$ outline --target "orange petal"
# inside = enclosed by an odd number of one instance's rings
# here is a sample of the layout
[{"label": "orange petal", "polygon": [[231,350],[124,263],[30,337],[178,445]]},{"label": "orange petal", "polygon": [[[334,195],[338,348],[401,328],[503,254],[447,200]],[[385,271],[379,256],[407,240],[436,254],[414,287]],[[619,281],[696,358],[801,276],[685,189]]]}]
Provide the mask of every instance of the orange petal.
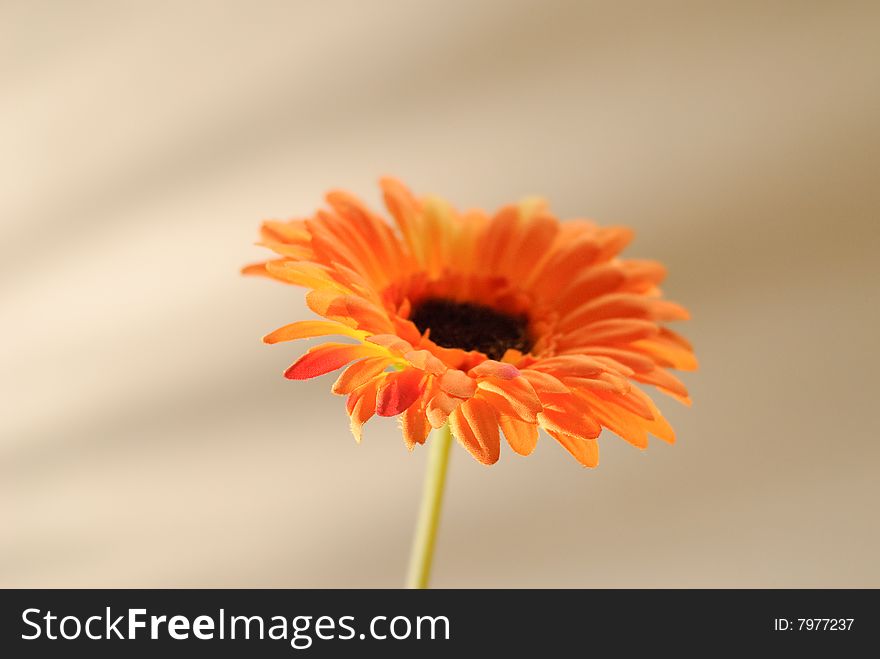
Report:
[{"label": "orange petal", "polygon": [[431,396],[426,407],[426,415],[429,421],[434,428],[440,428],[448,421],[450,414],[465,400],[448,395],[438,389]]},{"label": "orange petal", "polygon": [[387,312],[376,304],[360,296],[352,295],[343,295],[332,300],[327,307],[325,312],[320,314],[326,316],[339,316],[352,318],[360,328],[368,330],[376,334],[392,333],[393,327],[388,317]]},{"label": "orange petal", "polygon": [[599,257],[600,261],[613,258],[633,240],[635,234],[633,230],[627,227],[615,226],[609,226],[598,228],[599,238],[602,248]]},{"label": "orange petal", "polygon": [[627,378],[621,376],[610,372],[605,372],[591,378],[563,378],[563,382],[572,390],[586,388],[594,391],[611,393],[620,396],[628,394],[631,390],[632,386]]},{"label": "orange petal", "polygon": [[384,264],[386,268],[398,269],[402,266],[406,266],[407,262],[396,235],[386,223],[376,216],[357,198],[344,191],[331,191],[326,196],[327,201],[340,216],[347,218],[360,228],[375,251],[380,263]]},{"label": "orange petal", "polygon": [[562,319],[559,324],[560,331],[570,331],[579,326],[590,323],[611,318],[637,318],[655,321],[687,320],[690,316],[685,308],[671,301],[627,293],[613,293],[596,298],[578,307]]},{"label": "orange petal", "polygon": [[453,396],[460,398],[470,398],[476,392],[477,386],[477,382],[472,378],[462,371],[457,369],[447,369],[439,379],[438,384],[441,390]]},{"label": "orange petal", "polygon": [[364,332],[346,326],[337,322],[329,321],[308,320],[295,322],[277,329],[263,337],[263,343],[274,344],[280,342],[320,336],[334,335],[347,336],[360,339],[366,336]]},{"label": "orange petal", "polygon": [[529,367],[533,370],[554,373],[558,376],[583,377],[589,377],[597,375],[608,368],[600,361],[584,355],[575,354],[557,356],[539,360]]},{"label": "orange petal", "polygon": [[517,417],[526,420],[534,420],[536,413],[542,410],[542,404],[528,380],[522,377],[518,377],[511,380],[482,380],[479,385],[480,389],[492,392],[506,399],[515,412]]},{"label": "orange petal", "polygon": [[441,375],[447,368],[445,364],[427,350],[421,349],[404,353],[403,357],[413,366],[433,375]]},{"label": "orange petal", "polygon": [[642,423],[650,433],[656,437],[670,444],[674,444],[676,440],[675,431],[666,419],[661,415],[657,415],[653,420]]},{"label": "orange petal", "polygon": [[398,355],[402,355],[413,350],[413,346],[408,342],[394,334],[376,334],[367,338],[366,341],[379,345]]},{"label": "orange petal", "polygon": [[598,398],[635,415],[644,420],[652,420],[659,411],[648,396],[643,393],[636,387],[631,387],[629,391],[624,395],[615,394],[604,391],[597,391],[585,392],[587,397],[591,402]]},{"label": "orange petal", "polygon": [[378,382],[374,380],[365,384],[361,387],[350,394],[347,403],[347,408],[350,418],[350,424],[351,430],[357,442],[361,441],[363,424],[375,414],[376,406],[376,395]]},{"label": "orange petal", "polygon": [[557,236],[555,250],[548,258],[535,269],[531,277],[531,287],[551,298],[559,293],[565,283],[573,280],[578,274],[595,262],[600,252],[600,247],[592,232],[585,232],[575,238],[570,235],[574,228],[570,222],[565,224]]},{"label": "orange petal", "polygon": [[693,345],[685,338],[676,332],[665,327],[660,330],[661,337],[665,340],[680,346],[690,351],[693,351]]},{"label": "orange petal", "polygon": [[427,419],[424,401],[421,400],[408,407],[400,417],[401,429],[406,446],[413,451],[415,444],[423,444],[431,430],[431,426]]},{"label": "orange petal", "polygon": [[[343,309],[340,314],[336,301],[340,296],[337,290],[329,288],[321,288],[308,291],[306,295],[306,303],[309,308],[317,314],[326,318],[330,318],[349,326],[357,328],[358,323]],[[331,313],[331,307],[334,311]]]},{"label": "orange petal", "polygon": [[[598,355],[589,355],[593,360],[600,364],[609,372],[625,377],[631,377],[636,371],[616,360],[606,356]],[[587,376],[591,378],[596,376]]]},{"label": "orange petal", "polygon": [[334,280],[326,266],[310,262],[300,261],[284,260],[280,261],[271,261],[266,264],[267,271],[274,277],[292,284],[314,289],[319,288],[328,288],[343,293],[351,292],[349,288]]},{"label": "orange petal", "polygon": [[469,370],[468,375],[481,378],[486,377],[494,377],[506,380],[509,380],[519,376],[520,372],[515,366],[494,360],[486,360]]},{"label": "orange petal", "polygon": [[425,270],[432,277],[438,276],[448,264],[447,254],[449,250],[451,238],[451,230],[457,220],[457,213],[448,203],[441,199],[433,197],[424,199],[422,207],[422,228],[420,232],[421,252],[423,254]]},{"label": "orange petal", "polygon": [[688,393],[686,386],[677,378],[662,368],[656,368],[652,371],[647,373],[637,373],[632,377],[637,381],[657,386],[660,391],[670,394],[681,399],[687,399]]},{"label": "orange petal", "polygon": [[651,356],[659,365],[686,371],[697,370],[698,364],[697,359],[690,350],[675,343],[658,337],[650,339],[632,342],[632,347],[643,353]]},{"label": "orange petal", "polygon": [[491,218],[485,233],[480,242],[480,263],[484,272],[493,273],[504,273],[505,257],[509,257],[512,238],[518,233],[519,217],[519,209],[514,205],[509,205],[504,207]]},{"label": "orange petal", "polygon": [[345,282],[346,287],[356,294],[381,304],[380,296],[375,282],[370,280],[367,276],[339,262],[333,262],[332,267],[330,271],[335,280]]},{"label": "orange petal", "polygon": [[526,224],[522,230],[519,244],[511,247],[509,260],[512,280],[522,281],[528,278],[541,259],[549,250],[559,232],[559,221],[540,206],[528,211],[521,204],[520,209],[520,216],[532,215],[526,220]]},{"label": "orange petal", "polygon": [[566,285],[557,305],[559,312],[564,313],[583,304],[585,300],[590,300],[602,295],[612,292],[625,281],[625,276],[619,263],[605,263],[585,270]]},{"label": "orange petal", "polygon": [[423,391],[422,382],[425,373],[417,369],[405,369],[405,370],[388,374],[383,382],[379,387],[377,393],[377,402],[376,413],[381,416],[396,416],[412,405]]},{"label": "orange petal", "polygon": [[260,234],[266,240],[276,241],[281,243],[307,245],[310,240],[310,234],[306,229],[304,220],[292,220],[288,221],[268,220],[262,223]]},{"label": "orange petal", "polygon": [[288,244],[271,240],[264,240],[256,244],[270,249],[279,255],[284,257],[280,262],[288,262],[292,259],[298,261],[310,261],[315,259],[316,257],[310,247],[302,245]]},{"label": "orange petal", "polygon": [[392,315],[392,324],[394,329],[394,333],[414,345],[420,342],[421,334],[415,325],[410,321],[397,315]]},{"label": "orange petal", "polygon": [[538,426],[533,423],[524,422],[502,414],[499,418],[499,424],[502,431],[509,444],[514,451],[520,455],[527,456],[532,453],[536,445],[538,437]]},{"label": "orange petal", "polygon": [[627,279],[619,290],[644,293],[656,287],[666,278],[667,270],[663,264],[653,260],[629,259],[620,262]]},{"label": "orange petal", "polygon": [[318,261],[327,264],[343,264],[360,274],[380,287],[384,282],[382,267],[376,260],[371,248],[360,231],[335,214],[319,210],[315,219],[306,221],[306,225],[311,235],[310,247],[314,252]]},{"label": "orange petal", "polygon": [[241,274],[246,275],[267,276],[271,276],[267,269],[267,262],[258,262],[260,263],[255,263],[244,266],[241,270]]},{"label": "orange petal", "polygon": [[629,396],[640,399],[651,412],[652,418],[650,421],[646,420],[642,422],[649,432],[660,439],[671,444],[675,443],[676,437],[674,430],[650,397],[644,392],[639,389],[634,387]]},{"label": "orange petal", "polygon": [[396,221],[406,242],[411,254],[418,259],[422,259],[420,236],[421,222],[421,209],[420,204],[405,185],[401,182],[391,177],[384,177],[379,181],[386,207]]},{"label": "orange petal", "polygon": [[655,364],[652,359],[636,352],[619,348],[600,346],[588,346],[577,350],[577,354],[581,354],[596,357],[608,357],[616,362],[625,366],[635,372],[649,372],[655,368]]},{"label": "orange petal", "polygon": [[558,432],[551,430],[546,431],[555,439],[582,465],[586,467],[597,467],[599,458],[598,443],[595,439],[584,439],[563,433]]},{"label": "orange petal", "polygon": [[336,394],[343,395],[348,394],[384,372],[390,363],[390,360],[384,357],[371,357],[355,363],[350,366],[341,374],[332,387],[332,392]]},{"label": "orange petal", "polygon": [[529,368],[521,371],[523,377],[527,379],[538,394],[546,393],[551,394],[568,394],[569,390],[559,379],[549,374]]},{"label": "orange petal", "polygon": [[515,409],[508,399],[496,393],[479,388],[477,396],[489,403],[495,409],[498,414],[507,416],[531,423],[536,423],[536,417],[535,413],[521,407]]},{"label": "orange petal", "polygon": [[471,368],[473,356],[481,354],[479,353],[465,351],[459,348],[445,348],[434,343],[428,340],[424,340],[422,345],[429,349],[432,354],[448,367],[452,368],[467,369]]},{"label": "orange petal", "polygon": [[650,321],[629,318],[625,319],[614,318],[595,322],[583,327],[580,327],[558,339],[557,345],[561,349],[578,346],[620,343],[625,343],[653,336],[657,334],[659,330],[656,324]]},{"label": "orange petal", "polygon": [[372,347],[361,344],[326,343],[312,348],[301,357],[285,371],[284,376],[289,379],[303,380],[319,376],[335,370],[356,359],[372,356],[376,356],[376,349]]},{"label": "orange petal", "polygon": [[612,405],[608,402],[597,397],[587,397],[587,404],[592,415],[604,426],[626,441],[643,450],[648,447],[648,440],[646,426],[647,421],[628,411]]},{"label": "orange petal", "polygon": [[537,418],[540,426],[546,430],[573,436],[582,439],[595,439],[601,432],[601,425],[583,409],[575,411],[570,409],[565,411],[545,408],[543,412],[538,413]]},{"label": "orange petal", "polygon": [[493,408],[487,403],[477,398],[470,398],[453,411],[449,418],[449,422],[453,433],[460,443],[480,462],[487,465],[493,464],[498,460],[500,452],[500,437],[497,417]]}]

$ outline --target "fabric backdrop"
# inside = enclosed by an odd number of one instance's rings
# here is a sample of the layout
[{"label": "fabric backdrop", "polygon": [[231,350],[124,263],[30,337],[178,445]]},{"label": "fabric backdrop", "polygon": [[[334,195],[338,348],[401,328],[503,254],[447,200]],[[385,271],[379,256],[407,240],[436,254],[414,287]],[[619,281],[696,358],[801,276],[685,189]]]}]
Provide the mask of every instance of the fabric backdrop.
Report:
[{"label": "fabric backdrop", "polygon": [[546,436],[529,459],[506,450],[497,466],[485,469],[455,446],[435,570],[436,586],[880,586],[877,300],[880,190],[880,4],[873,2],[549,2],[544,1],[98,2],[7,2],[0,4],[0,580],[3,586],[397,586],[402,582],[427,451],[407,452],[392,421],[370,421],[360,447],[350,437],[342,399],[329,394],[330,377],[299,384],[280,377],[303,345],[263,346],[263,333],[307,315],[300,289],[238,275],[239,266],[264,256],[253,244],[260,219],[311,213],[327,188],[344,187],[378,207],[377,178],[388,173],[461,206],[493,208],[529,194],[545,195],[559,214],[633,226],[638,234],[627,255],[664,260],[670,271],[664,292],[692,309],[693,320],[678,327],[694,342],[702,370],[684,376],[696,402],[689,411],[670,399],[658,400],[680,435],[674,448],[655,440],[643,453],[611,435],[602,440],[599,469],[584,470]]}]

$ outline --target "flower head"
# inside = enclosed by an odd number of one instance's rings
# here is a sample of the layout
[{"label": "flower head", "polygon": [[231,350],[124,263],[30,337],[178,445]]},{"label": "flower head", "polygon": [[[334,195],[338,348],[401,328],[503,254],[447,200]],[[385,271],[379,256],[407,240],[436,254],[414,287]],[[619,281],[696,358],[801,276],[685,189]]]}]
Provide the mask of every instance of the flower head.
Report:
[{"label": "flower head", "polygon": [[340,190],[327,193],[327,208],[306,219],[264,222],[260,244],[276,252],[277,258],[246,267],[244,271],[307,288],[306,303],[322,320],[303,320],[282,327],[263,337],[266,344],[315,337],[341,337],[310,349],[284,372],[288,379],[308,379],[346,367],[332,386],[332,392],[346,396],[352,431],[359,441],[364,423],[373,416],[398,416],[407,447],[424,443],[431,429],[449,423],[455,437],[480,462],[491,465],[499,459],[501,433],[515,452],[527,456],[535,447],[540,426],[585,467],[598,463],[598,437],[604,427],[638,447],[646,448],[648,433],[672,443],[675,434],[650,397],[637,384],[650,385],[689,405],[687,389],[668,369],[693,370],[698,366],[689,343],[662,323],[689,318],[684,307],[661,298],[658,286],[666,272],[659,262],[617,258],[634,234],[625,227],[601,227],[587,220],[558,221],[541,199],[529,199],[502,208],[491,216],[479,210],[460,212],[439,198],[417,198],[399,181],[385,178],[380,182],[388,210],[396,222],[396,230],[354,197]]}]

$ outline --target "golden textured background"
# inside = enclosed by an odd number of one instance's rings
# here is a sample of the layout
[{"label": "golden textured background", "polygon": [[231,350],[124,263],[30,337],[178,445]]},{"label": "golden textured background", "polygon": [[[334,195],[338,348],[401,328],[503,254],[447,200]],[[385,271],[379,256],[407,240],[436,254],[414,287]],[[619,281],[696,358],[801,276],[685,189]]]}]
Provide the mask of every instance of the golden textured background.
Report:
[{"label": "golden textured background", "polygon": [[397,586],[402,580],[426,452],[407,453],[392,421],[370,421],[361,447],[349,435],[342,401],[327,392],[333,377],[297,384],[280,377],[302,346],[263,346],[261,334],[305,315],[301,290],[236,274],[240,265],[263,256],[253,245],[259,219],[311,213],[329,187],[344,187],[377,204],[376,178],[387,172],[463,206],[493,207],[528,194],[544,194],[559,214],[634,226],[639,234],[628,255],[660,258],[670,267],[666,295],[690,306],[695,320],[678,327],[694,341],[703,370],[685,377],[696,403],[689,411],[668,398],[660,401],[680,435],[675,448],[656,441],[643,453],[611,436],[603,441],[601,467],[585,471],[547,437],[528,460],[509,451],[489,470],[455,448],[435,573],[437,586],[880,586],[877,297],[880,188],[880,4],[873,2],[446,2],[4,2],[0,8],[0,309],[0,584],[7,586]]}]

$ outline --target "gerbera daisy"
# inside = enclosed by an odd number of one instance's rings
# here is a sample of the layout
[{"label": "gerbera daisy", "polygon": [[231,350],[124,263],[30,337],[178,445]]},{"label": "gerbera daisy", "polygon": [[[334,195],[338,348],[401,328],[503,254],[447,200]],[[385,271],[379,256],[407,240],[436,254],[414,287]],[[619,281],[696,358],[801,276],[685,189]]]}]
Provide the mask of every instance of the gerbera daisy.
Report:
[{"label": "gerbera daisy", "polygon": [[266,344],[329,335],[342,338],[312,347],[285,371],[287,379],[308,379],[346,367],[332,386],[333,393],[346,396],[352,431],[359,441],[364,423],[373,416],[399,416],[404,441],[410,449],[425,442],[431,429],[447,428],[477,461],[489,465],[498,461],[502,434],[515,452],[526,456],[534,450],[541,427],[585,467],[598,464],[598,438],[604,427],[641,449],[647,447],[649,434],[673,443],[675,433],[640,385],[649,385],[689,405],[688,390],[668,369],[692,370],[698,366],[689,343],[662,323],[689,318],[684,307],[661,298],[658,287],[666,272],[660,262],[617,257],[634,235],[627,227],[601,227],[588,220],[558,221],[541,199],[530,199],[504,207],[490,215],[479,210],[461,212],[436,197],[417,198],[398,180],[382,179],[381,188],[396,230],[350,194],[336,190],[326,195],[327,208],[306,219],[264,222],[260,244],[276,252],[276,259],[246,267],[245,271],[307,288],[307,306],[324,319],[296,321],[264,336]]}]

